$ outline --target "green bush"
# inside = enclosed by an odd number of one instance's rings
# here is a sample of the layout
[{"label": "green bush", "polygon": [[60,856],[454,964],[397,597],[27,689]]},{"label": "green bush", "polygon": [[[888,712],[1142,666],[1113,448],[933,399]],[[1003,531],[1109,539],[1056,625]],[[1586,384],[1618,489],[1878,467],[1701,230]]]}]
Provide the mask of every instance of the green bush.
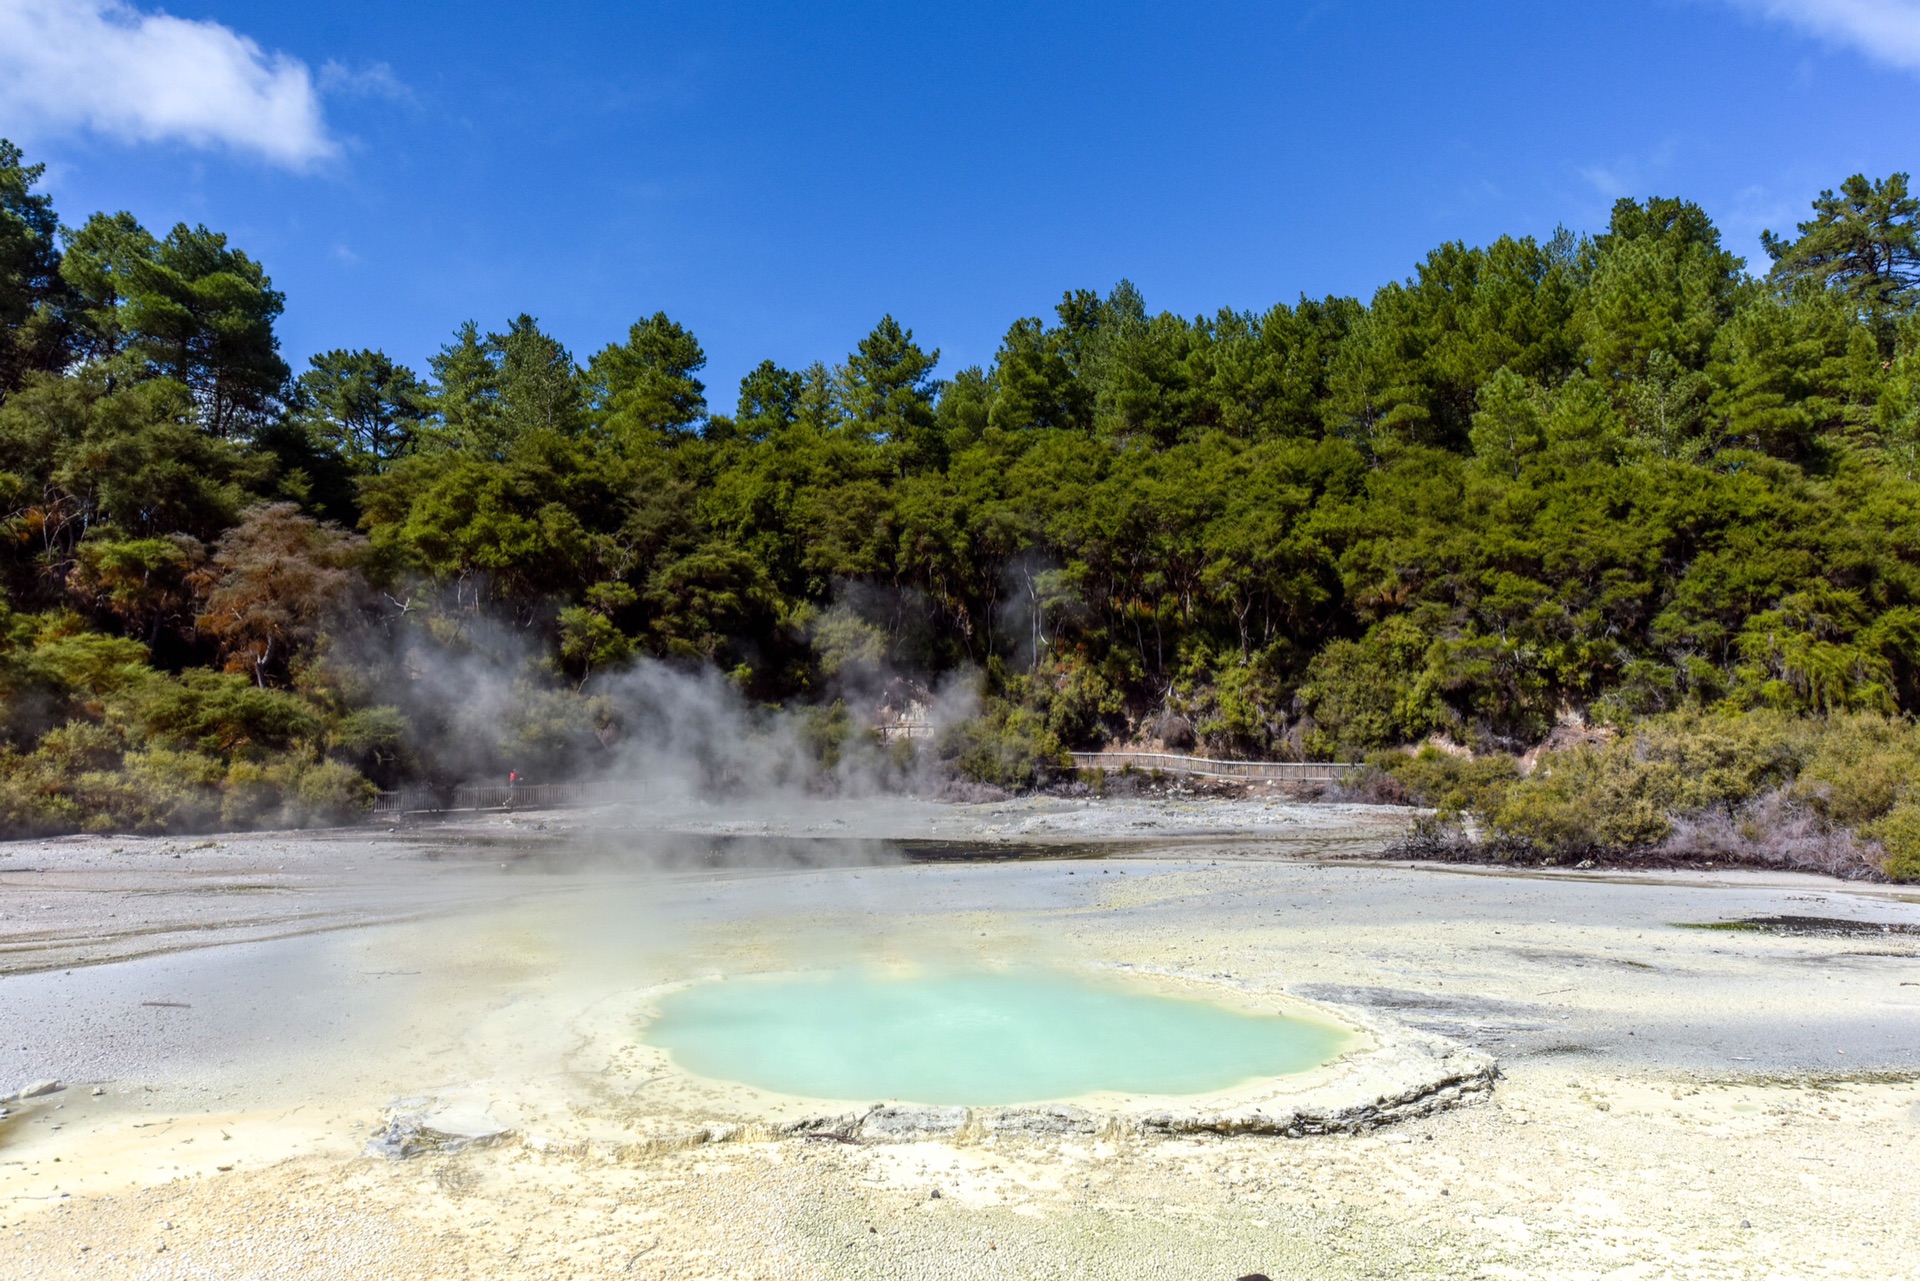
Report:
[{"label": "green bush", "polygon": [[[315,751],[327,718],[324,709],[302,695],[259,687],[242,676],[200,669],[174,677],[145,666],[146,648],[128,640],[79,631],[73,617],[56,613],[24,626],[11,614],[0,642],[0,678],[8,685],[6,727],[16,744],[0,750],[0,832],[20,836],[72,831],[178,832],[279,823],[339,822],[369,808],[373,785],[346,762],[321,760]],[[343,719],[329,737],[353,754],[391,753],[406,727],[391,709],[375,708]],[[65,719],[36,735],[32,726],[58,714]]]},{"label": "green bush", "polygon": [[288,781],[285,770],[253,761],[239,760],[229,767],[221,787],[220,824],[224,828],[241,829],[275,826],[284,808],[285,785]]},{"label": "green bush", "polygon": [[226,766],[211,757],[169,751],[131,752],[108,767],[73,767],[68,753],[56,744],[51,751],[45,744],[34,753],[0,752],[0,828],[19,836],[71,831],[124,831],[145,832],[202,830],[216,825],[220,815],[220,784]]},{"label": "green bush", "polygon": [[372,784],[354,770],[337,762],[283,757],[272,762],[236,761],[228,770],[222,785],[221,825],[232,828],[327,825],[347,821],[369,810],[377,794]]},{"label": "green bush", "polygon": [[354,820],[370,810],[378,794],[373,784],[358,772],[338,762],[321,760],[307,764],[296,773],[292,791],[295,804],[293,817],[296,824],[302,826],[339,824]]},{"label": "green bush", "polygon": [[177,831],[208,830],[217,826],[221,807],[220,787],[227,767],[215,757],[195,752],[155,748],[126,755],[124,766],[126,776],[138,786],[156,813],[165,813],[165,821],[154,825]]},{"label": "green bush", "polygon": [[409,741],[411,728],[404,714],[391,706],[373,706],[354,711],[341,718],[328,736],[329,749],[371,777],[392,781],[413,761]]},{"label": "green bush", "polygon": [[1282,669],[1288,647],[1280,644],[1245,659],[1236,654],[1224,661],[1212,675],[1211,707],[1195,727],[1203,740],[1231,751],[1265,754],[1274,750],[1287,725],[1290,694]]},{"label": "green bush", "polygon": [[1538,852],[1559,856],[1623,851],[1655,845],[1671,833],[1670,810],[1663,798],[1672,794],[1679,778],[1670,764],[1637,759],[1630,747],[1614,743],[1604,748],[1585,747],[1544,757],[1533,774],[1509,787],[1486,819],[1496,835]]},{"label": "green bush", "polygon": [[1900,804],[1868,826],[1865,833],[1881,845],[1885,853],[1884,872],[1892,880],[1906,882],[1920,881],[1920,801],[1909,800]]},{"label": "green bush", "polygon": [[312,706],[293,693],[260,687],[243,676],[232,673],[192,669],[175,679],[154,683],[136,709],[142,736],[155,744],[218,755],[271,753],[319,738],[321,719]]},{"label": "green bush", "polygon": [[1623,753],[1651,766],[1646,782],[1657,789],[1656,800],[1669,809],[1680,813],[1739,803],[1793,780],[1806,756],[1806,736],[1810,723],[1778,712],[1730,713],[1682,712],[1641,722],[1606,748],[1611,753]]},{"label": "green bush", "polygon": [[937,747],[939,757],[963,778],[1008,788],[1027,788],[1071,769],[1071,758],[1034,709],[994,700],[982,714],[951,726],[941,734]]},{"label": "green bush", "polygon": [[68,631],[78,622],[62,614],[46,621],[28,659],[30,670],[43,683],[81,701],[94,703],[146,684],[156,675],[147,665],[148,649],[137,641],[95,633]]},{"label": "green bush", "polygon": [[1467,813],[1483,816],[1496,810],[1519,776],[1514,759],[1504,755],[1473,757],[1446,753],[1430,746],[1413,753],[1400,752],[1378,753],[1369,758],[1369,767],[1393,779],[1408,800],[1450,816]]},{"label": "green bush", "polygon": [[1428,750],[1377,755],[1369,763],[1409,800],[1436,808],[1444,818],[1467,813],[1483,824],[1494,846],[1540,856],[1619,855],[1656,848],[1673,836],[1678,823],[1715,816],[1721,830],[1751,848],[1766,844],[1775,834],[1755,828],[1751,808],[1770,796],[1813,816],[1814,830],[1876,842],[1885,850],[1885,872],[1896,879],[1920,878],[1920,726],[1878,713],[1838,713],[1818,719],[1765,709],[1746,713],[1684,711],[1646,719],[1606,742],[1543,753],[1531,775],[1521,776],[1509,756],[1465,758]]},{"label": "green bush", "polygon": [[1332,641],[1311,662],[1300,696],[1315,724],[1308,746],[1313,755],[1353,760],[1362,753],[1422,738],[1438,725],[1439,711],[1425,679],[1430,640],[1410,619],[1395,617],[1376,625],[1361,641]]},{"label": "green bush", "polygon": [[1912,796],[1920,785],[1920,733],[1909,721],[1875,714],[1857,714],[1826,718],[1811,741],[1809,754],[1795,785],[1795,793],[1835,825],[1851,828],[1873,823]]},{"label": "green bush", "polygon": [[1045,670],[1033,683],[1034,694],[1044,713],[1046,732],[1056,744],[1070,744],[1077,747],[1094,747],[1107,738],[1109,723],[1123,710],[1124,702],[1120,692],[1100,671],[1085,663],[1069,662]]},{"label": "green bush", "polygon": [[831,705],[806,709],[799,718],[798,730],[799,736],[809,755],[821,768],[830,771],[838,766],[854,730],[852,718],[843,700],[835,700]]},{"label": "green bush", "polygon": [[0,827],[12,836],[31,836],[79,829],[84,817],[76,798],[61,786],[57,775],[47,769],[45,760],[9,749],[0,749]]},{"label": "green bush", "polygon": [[104,726],[86,721],[69,721],[64,726],[44,734],[34,753],[65,772],[78,773],[90,770],[110,769],[119,764],[123,745],[119,737]]}]

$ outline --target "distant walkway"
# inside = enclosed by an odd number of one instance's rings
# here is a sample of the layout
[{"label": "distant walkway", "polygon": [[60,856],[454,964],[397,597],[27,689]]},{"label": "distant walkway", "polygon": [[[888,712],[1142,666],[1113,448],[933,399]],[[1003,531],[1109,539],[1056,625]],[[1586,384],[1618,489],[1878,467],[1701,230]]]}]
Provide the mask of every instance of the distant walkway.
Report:
[{"label": "distant walkway", "polygon": [[1307,782],[1338,782],[1363,766],[1357,762],[1270,762],[1221,760],[1166,753],[1122,751],[1071,752],[1076,768],[1084,770],[1102,769],[1111,772],[1132,768],[1137,771],[1256,781]]},{"label": "distant walkway", "polygon": [[573,782],[569,783],[463,785],[449,789],[415,787],[379,793],[371,812],[376,815],[395,815],[413,813],[440,813],[470,810],[546,809],[574,805],[606,804],[630,797],[634,786],[615,782]]},{"label": "distant walkway", "polygon": [[[449,789],[414,787],[379,793],[371,813],[382,816],[481,810],[526,810],[613,803],[630,798],[634,790],[632,783],[605,782],[463,785]],[[1303,782],[1337,782],[1362,766],[1355,763],[1319,762],[1266,762],[1219,760],[1167,753],[1111,751],[1071,753],[1077,769],[1117,772],[1130,768],[1142,772],[1254,781]]]}]

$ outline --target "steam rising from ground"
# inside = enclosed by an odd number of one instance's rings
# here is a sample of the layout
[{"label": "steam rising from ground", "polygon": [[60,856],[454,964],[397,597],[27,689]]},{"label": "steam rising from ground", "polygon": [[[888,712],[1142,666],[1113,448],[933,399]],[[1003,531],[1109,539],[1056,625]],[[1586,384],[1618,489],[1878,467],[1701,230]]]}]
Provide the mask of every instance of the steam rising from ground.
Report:
[{"label": "steam rising from ground", "polygon": [[443,788],[462,783],[503,783],[511,773],[528,782],[595,782],[624,787],[621,799],[647,807],[722,804],[742,811],[805,800],[939,794],[953,782],[934,749],[943,730],[979,712],[978,678],[972,672],[953,673],[930,686],[868,661],[836,669],[826,698],[811,705],[784,707],[754,704],[736,681],[711,666],[646,659],[570,684],[523,632],[494,619],[435,617],[417,626],[405,619],[387,633],[364,633],[329,659],[357,701],[380,704],[392,725],[394,781],[411,775]]},{"label": "steam rising from ground", "polygon": [[710,668],[689,670],[647,659],[595,685],[595,696],[607,700],[621,721],[606,775],[633,783],[635,800],[677,802],[706,799],[763,804],[796,795],[856,798],[901,792],[923,794],[939,790],[947,780],[931,749],[941,730],[978,712],[979,696],[971,678],[954,679],[934,690],[922,690],[898,678],[869,685],[903,700],[918,693],[925,713],[914,726],[915,736],[883,741],[872,731],[885,693],[848,696],[825,708],[781,709],[752,707],[729,680]]}]

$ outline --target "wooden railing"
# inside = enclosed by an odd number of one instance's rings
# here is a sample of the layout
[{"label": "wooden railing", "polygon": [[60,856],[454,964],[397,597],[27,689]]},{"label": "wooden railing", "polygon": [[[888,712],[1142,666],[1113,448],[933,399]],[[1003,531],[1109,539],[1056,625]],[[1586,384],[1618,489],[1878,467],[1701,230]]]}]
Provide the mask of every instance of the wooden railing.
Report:
[{"label": "wooden railing", "polygon": [[1075,752],[1071,754],[1078,769],[1116,772],[1130,768],[1137,771],[1256,781],[1337,782],[1361,768],[1361,764],[1345,762],[1274,762],[1219,760],[1167,753],[1116,751],[1100,752]]},{"label": "wooden railing", "polygon": [[562,806],[616,802],[631,794],[631,788],[617,783],[576,782],[568,783],[463,785],[449,789],[414,787],[379,793],[372,812],[377,815],[470,810],[544,809]]},{"label": "wooden railing", "polygon": [[[621,802],[632,794],[632,787],[615,782],[564,782],[532,784],[469,784],[447,789],[414,787],[379,793],[371,812],[376,815],[484,810],[524,810]],[[1267,762],[1219,760],[1167,753],[1112,751],[1071,753],[1076,767],[1082,770],[1135,771],[1254,781],[1337,782],[1362,767],[1355,763],[1325,762]]]}]

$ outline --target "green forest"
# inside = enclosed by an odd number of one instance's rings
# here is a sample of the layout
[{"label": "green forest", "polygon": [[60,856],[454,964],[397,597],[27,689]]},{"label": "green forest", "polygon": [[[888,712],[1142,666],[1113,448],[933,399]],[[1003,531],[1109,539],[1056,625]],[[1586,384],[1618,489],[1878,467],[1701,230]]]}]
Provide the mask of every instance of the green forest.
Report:
[{"label": "green forest", "polygon": [[[823,762],[861,746],[876,673],[924,690],[959,680],[980,690],[973,712],[921,747],[957,775],[1013,789],[1070,778],[1065,750],[1140,742],[1234,757],[1371,760],[1362,793],[1438,806],[1430,840],[1547,857],[1716,848],[1789,827],[1830,866],[1920,876],[1920,330],[1920,208],[1904,176],[1849,178],[1744,262],[1699,206],[1680,199],[1619,200],[1604,230],[1442,245],[1367,299],[1332,297],[1190,317],[1155,311],[1131,284],[1065,293],[1051,315],[1013,320],[991,366],[936,375],[940,355],[887,315],[836,364],[759,365],[725,399],[704,384],[697,336],[659,311],[578,356],[526,316],[460,324],[421,371],[369,349],[332,350],[291,369],[274,333],[285,302],[262,264],[204,225],[154,232],[124,211],[63,223],[27,156],[0,142],[0,826],[12,834],[328,822],[365,809],[376,788],[520,772],[540,779],[589,775],[644,726],[621,676],[648,663],[719,672],[746,706],[801,716]],[[503,690],[483,735],[449,715],[446,671],[484,660]]]}]

